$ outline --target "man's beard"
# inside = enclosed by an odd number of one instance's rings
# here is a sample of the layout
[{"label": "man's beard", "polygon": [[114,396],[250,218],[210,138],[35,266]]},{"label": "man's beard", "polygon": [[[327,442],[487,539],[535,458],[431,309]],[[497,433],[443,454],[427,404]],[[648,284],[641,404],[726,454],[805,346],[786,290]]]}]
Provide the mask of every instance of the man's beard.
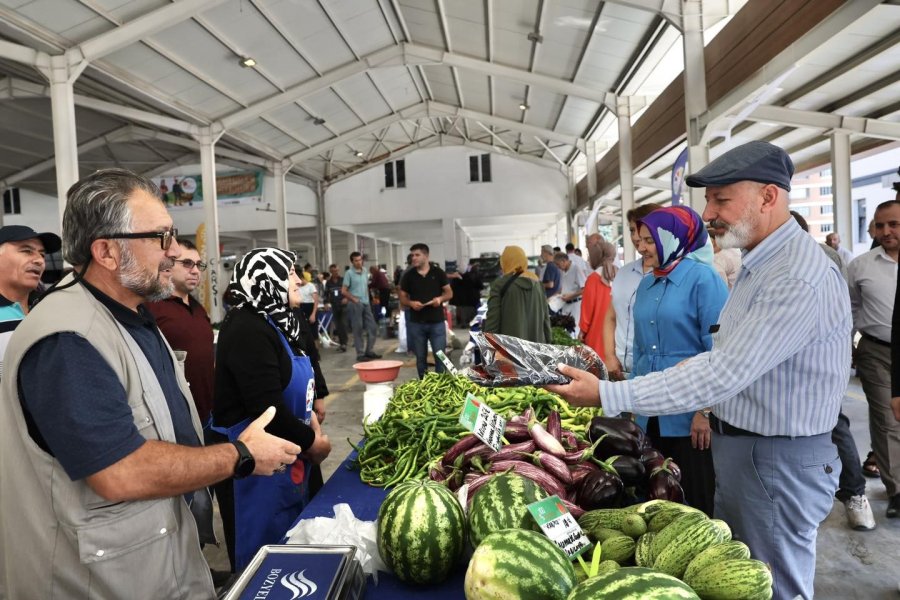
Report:
[{"label": "man's beard", "polygon": [[708,225],[714,229],[726,229],[723,234],[715,236],[715,241],[722,250],[731,248],[744,249],[751,243],[753,234],[758,224],[758,218],[754,213],[754,206],[748,203],[738,222],[733,225],[729,225],[721,221],[711,221]]},{"label": "man's beard", "polygon": [[132,252],[126,245],[122,243],[122,262],[119,272],[119,280],[122,286],[150,302],[157,301],[170,297],[175,289],[170,279],[166,284],[161,281],[159,271],[172,268],[172,260],[167,258],[162,261],[156,271],[149,271],[141,268]]}]

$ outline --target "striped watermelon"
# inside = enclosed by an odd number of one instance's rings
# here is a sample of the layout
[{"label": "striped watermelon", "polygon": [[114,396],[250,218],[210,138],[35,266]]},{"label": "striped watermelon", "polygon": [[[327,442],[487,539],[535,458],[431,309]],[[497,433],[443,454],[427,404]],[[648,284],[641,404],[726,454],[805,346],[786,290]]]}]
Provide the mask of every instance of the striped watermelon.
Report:
[{"label": "striped watermelon", "polygon": [[404,582],[422,584],[442,582],[461,557],[465,546],[466,524],[465,515],[456,496],[441,484],[427,480],[416,481],[412,480],[398,484],[387,496],[378,511],[377,544],[383,561]]},{"label": "striped watermelon", "polygon": [[541,533],[519,529],[509,529],[488,534],[477,547],[470,561],[465,577],[464,589],[466,600],[564,600],[575,585],[576,575],[571,563],[562,550]]},{"label": "striped watermelon", "polygon": [[477,491],[472,501],[468,516],[470,539],[473,547],[477,547],[486,536],[494,532],[506,529],[520,529],[539,530],[538,526],[527,509],[527,505],[547,497],[547,493],[531,480],[512,473],[504,473],[494,477]]},{"label": "striped watermelon", "polygon": [[683,582],[675,578],[648,568],[636,567],[623,567],[615,571],[589,579],[576,586],[568,596],[568,600],[700,600],[693,590]]}]

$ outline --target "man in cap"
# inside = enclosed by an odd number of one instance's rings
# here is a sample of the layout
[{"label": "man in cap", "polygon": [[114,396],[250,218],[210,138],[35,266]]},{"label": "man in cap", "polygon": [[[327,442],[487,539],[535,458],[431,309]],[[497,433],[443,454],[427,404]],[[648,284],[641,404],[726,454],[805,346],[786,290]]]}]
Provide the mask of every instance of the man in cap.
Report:
[{"label": "man in cap", "polygon": [[572,378],[571,384],[549,387],[577,405],[602,405],[608,415],[630,412],[651,415],[680,413],[712,406],[712,448],[717,480],[715,515],[732,525],[735,536],[748,544],[754,556],[772,566],[775,599],[813,598],[817,528],[831,510],[841,464],[831,438],[849,377],[851,316],[845,284],[837,268],[789,215],[788,200],[793,163],[781,148],[756,140],[729,151],[686,179],[688,186],[706,188],[707,205],[703,215],[721,247],[745,249],[742,270],[713,330],[713,349],[669,369],[623,382],[599,381],[587,372],[560,365],[559,371]]},{"label": "man in cap", "polygon": [[0,228],[0,376],[2,376],[2,359],[12,332],[29,312],[32,296],[39,285],[46,265],[45,255],[59,250],[61,246],[60,237],[53,233],[38,233],[29,227],[22,225],[10,225]]},{"label": "man in cap", "polygon": [[544,270],[542,274],[541,281],[543,287],[548,298],[559,293],[561,284],[561,274],[559,269],[554,262],[554,253],[550,245],[543,245],[541,248],[541,258],[544,262]]}]

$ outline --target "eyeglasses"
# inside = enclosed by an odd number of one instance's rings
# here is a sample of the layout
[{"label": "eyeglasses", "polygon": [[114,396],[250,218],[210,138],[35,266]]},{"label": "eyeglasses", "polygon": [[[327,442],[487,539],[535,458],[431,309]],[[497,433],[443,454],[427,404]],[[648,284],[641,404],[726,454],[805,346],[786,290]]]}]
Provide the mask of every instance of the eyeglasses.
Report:
[{"label": "eyeglasses", "polygon": [[128,233],[116,233],[103,236],[98,236],[102,239],[143,239],[160,238],[161,249],[165,251],[169,249],[173,241],[177,238],[178,232],[176,228],[173,227],[167,230],[152,232]]},{"label": "eyeglasses", "polygon": [[174,262],[181,263],[185,269],[190,270],[195,267],[202,272],[206,270],[209,264],[201,261],[194,261],[190,259],[175,259]]}]

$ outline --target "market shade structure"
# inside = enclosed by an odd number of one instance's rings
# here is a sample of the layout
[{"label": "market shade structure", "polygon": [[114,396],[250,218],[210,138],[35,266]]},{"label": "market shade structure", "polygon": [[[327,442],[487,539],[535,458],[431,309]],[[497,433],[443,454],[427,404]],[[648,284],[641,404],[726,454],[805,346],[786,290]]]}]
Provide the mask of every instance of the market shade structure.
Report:
[{"label": "market shade structure", "polygon": [[[115,163],[150,175],[197,161],[202,142],[215,141],[216,163],[281,171],[312,185],[333,183],[421,148],[453,144],[506,155],[561,171],[573,181],[576,208],[604,195],[604,213],[617,214],[621,171],[617,112],[636,116],[630,142],[635,202],[668,197],[668,170],[685,143],[685,83],[675,67],[668,88],[650,89],[660,81],[658,62],[682,37],[730,19],[703,52],[706,96],[694,120],[713,157],[728,144],[763,138],[788,148],[800,169],[828,163],[837,135],[844,153],[861,151],[899,138],[900,6],[897,2],[821,0],[751,1],[597,0],[358,0],[352,1],[162,0],[7,0],[0,7],[0,187],[18,186],[56,194],[55,166],[69,174]],[[55,164],[50,80],[73,82],[74,124],[62,147],[78,151],[78,162]],[[687,70],[697,66],[697,52],[687,48]],[[699,100],[689,86],[689,104]]]}]

